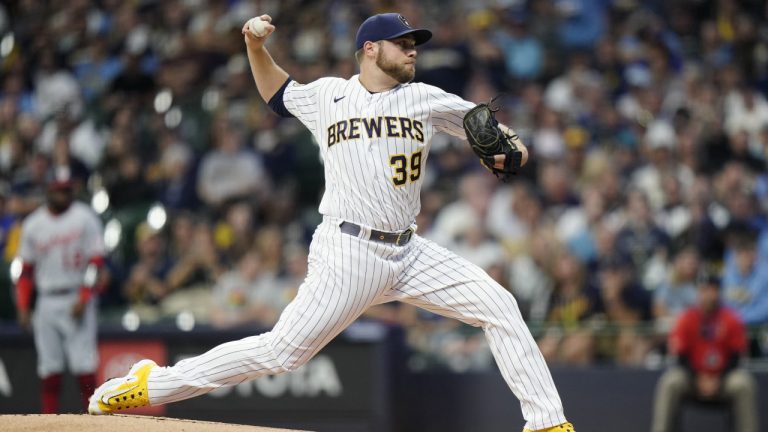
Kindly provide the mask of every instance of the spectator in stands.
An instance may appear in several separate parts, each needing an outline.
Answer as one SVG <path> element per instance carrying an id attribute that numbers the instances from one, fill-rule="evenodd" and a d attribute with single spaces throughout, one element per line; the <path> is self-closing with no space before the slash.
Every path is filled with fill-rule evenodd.
<path id="1" fill-rule="evenodd" d="M 171 268 L 171 263 L 166 252 L 166 242 L 161 232 L 151 227 L 148 223 L 144 222 L 137 227 L 135 235 L 138 254 L 138 260 L 131 268 L 128 278 L 123 287 L 123 296 L 132 304 L 156 304 L 166 296 L 169 291 L 166 279 Z"/>
<path id="2" fill-rule="evenodd" d="M 484 226 L 477 224 L 466 228 L 454 244 L 453 248 L 457 253 L 459 252 L 469 261 L 487 271 L 498 264 L 505 259 L 505 253 L 502 247 L 496 239 L 489 235 Z"/>
<path id="3" fill-rule="evenodd" d="M 117 209 L 129 208 L 142 205 L 146 205 L 150 203 L 154 200 L 155 196 L 154 192 L 145 177 L 145 172 L 141 160 L 138 155 L 129 150 L 117 161 L 117 171 L 111 179 L 107 182 L 106 186 L 110 199 L 110 205 Z"/>
<path id="4" fill-rule="evenodd" d="M 533 80 L 542 72 L 544 61 L 544 51 L 539 39 L 533 36 L 529 29 L 530 21 L 524 13 L 511 11 L 502 16 L 504 26 L 495 36 L 495 41 L 504 54 L 507 71 L 513 79 L 528 80 Z"/>
<path id="5" fill-rule="evenodd" d="M 177 212 L 171 217 L 168 224 L 170 228 L 170 235 L 168 249 L 168 255 L 174 262 L 182 259 L 181 257 L 188 253 L 195 243 L 195 230 L 197 223 L 204 223 L 203 218 L 198 216 L 192 212 Z"/>
<path id="6" fill-rule="evenodd" d="M 26 215 L 44 203 L 45 192 L 46 176 L 50 169 L 51 163 L 50 158 L 40 152 L 32 154 L 26 161 L 25 165 L 16 171 L 14 176 L 11 180 L 12 194 L 18 198 L 19 214 Z"/>
<path id="7" fill-rule="evenodd" d="M 281 289 L 274 278 L 264 272 L 259 255 L 254 250 L 243 255 L 235 269 L 222 275 L 213 287 L 213 301 L 210 318 L 211 322 L 215 327 L 222 328 L 233 327 L 246 324 L 250 324 L 267 327 L 275 323 L 284 304 Z"/>
<path id="8" fill-rule="evenodd" d="M 284 263 L 284 254 L 285 238 L 283 230 L 278 225 L 268 225 L 260 228 L 257 232 L 254 241 L 254 249 L 258 252 L 261 259 L 263 271 L 275 278 L 282 272 Z"/>
<path id="9" fill-rule="evenodd" d="M 603 259 L 599 268 L 599 292 L 606 316 L 609 322 L 620 326 L 616 343 L 616 361 L 621 364 L 639 364 L 648 350 L 648 341 L 640 332 L 638 325 L 648 321 L 650 317 L 650 295 L 636 281 L 634 269 L 630 260 L 622 255 L 614 254 Z"/>
<path id="10" fill-rule="evenodd" d="M 615 255 L 616 255 L 616 237 L 617 231 L 614 225 L 609 221 L 604 219 L 595 224 L 591 232 L 595 250 L 595 256 L 584 262 L 588 269 L 588 273 L 593 285 L 600 286 L 600 280 L 599 282 L 601 264 Z M 573 249 L 569 248 L 570 252 L 580 256 Z"/>
<path id="11" fill-rule="evenodd" d="M 199 204 L 197 198 L 195 187 L 195 177 L 194 156 L 190 148 L 184 143 L 177 139 L 173 131 L 166 131 L 163 135 L 164 140 L 169 142 L 163 148 L 160 155 L 159 166 L 158 195 L 160 200 L 168 210 L 192 210 Z"/>
<path id="12" fill-rule="evenodd" d="M 734 195 L 742 195 L 750 193 L 751 176 L 741 163 L 731 161 L 721 163 L 720 168 L 711 179 L 711 186 L 713 198 L 720 204 L 725 206 L 727 211 L 729 212 L 729 219 L 736 219 L 742 222 L 752 222 L 747 219 L 756 216 L 762 217 L 762 215 L 755 215 L 751 206 L 740 200 L 731 200 Z"/>
<path id="13" fill-rule="evenodd" d="M 544 93 L 544 103 L 549 108 L 568 118 L 582 118 L 585 109 L 584 100 L 578 96 L 586 96 L 590 92 L 599 90 L 595 87 L 599 82 L 600 76 L 589 67 L 589 57 L 583 52 L 573 52 L 568 54 L 568 65 L 562 70 L 558 70 L 563 73 L 549 82 Z"/>
<path id="14" fill-rule="evenodd" d="M 756 232 L 752 229 L 747 228 L 742 230 L 732 230 L 729 239 L 729 245 L 732 255 L 731 259 L 726 259 L 726 264 L 723 275 L 723 300 L 726 305 L 732 308 L 747 325 L 760 324 L 768 322 L 768 266 L 765 262 L 765 257 L 759 257 L 757 249 Z"/>
<path id="15" fill-rule="evenodd" d="M 764 125 L 768 123 L 768 102 L 765 97 L 761 92 L 754 88 L 745 85 L 740 87 L 737 91 L 728 94 L 725 100 L 724 112 L 725 118 L 725 129 L 729 136 L 744 134 L 743 139 L 745 140 L 744 147 L 749 147 L 749 141 L 757 142 L 759 134 Z M 737 148 L 732 145 L 731 148 L 736 156 Z"/>
<path id="16" fill-rule="evenodd" d="M 215 149 L 203 156 L 200 169 L 197 186 L 199 196 L 207 206 L 213 209 L 220 209 L 222 205 L 230 201 L 243 198 L 257 197 L 266 191 L 266 180 L 265 171 L 261 161 L 257 155 L 243 147 L 243 134 L 235 125 L 231 124 L 225 119 L 219 118 L 214 125 L 214 143 Z"/>
<path id="17" fill-rule="evenodd" d="M 653 313 L 657 328 L 666 334 L 682 312 L 696 304 L 696 288 L 695 283 L 700 261 L 699 254 L 694 246 L 688 246 L 676 254 L 673 258 L 672 268 L 664 282 L 657 287 L 653 294 Z"/>
<path id="18" fill-rule="evenodd" d="M 597 259 L 597 248 L 595 242 L 595 230 L 605 213 L 605 201 L 597 186 L 591 184 L 584 186 L 581 190 L 581 201 L 579 206 L 571 207 L 557 219 L 557 234 L 561 241 L 566 244 L 570 251 L 583 262 L 590 262 Z"/>
<path id="19" fill-rule="evenodd" d="M 697 249 L 703 260 L 712 262 L 722 260 L 724 249 L 723 242 L 720 234 L 720 230 L 713 219 L 714 215 L 710 210 L 715 207 L 711 205 L 710 199 L 707 193 L 698 193 L 692 192 L 690 201 L 688 205 L 690 216 L 690 221 L 689 226 L 672 241 L 672 249 L 679 249 L 691 244 Z M 699 185 L 703 181 L 697 181 Z"/>
<path id="20" fill-rule="evenodd" d="M 750 135 L 745 129 L 738 129 L 730 133 L 727 138 L 728 142 L 728 148 L 725 161 L 737 162 L 741 164 L 752 173 L 759 173 L 764 171 L 766 166 L 764 159 L 758 157 L 753 153 L 761 154 L 764 150 L 760 149 L 760 153 L 750 148 Z M 768 119 L 766 119 L 764 124 L 768 124 Z"/>
<path id="21" fill-rule="evenodd" d="M 212 229 L 206 222 L 194 223 L 188 216 L 183 216 L 173 222 L 171 248 L 175 253 L 173 264 L 166 277 L 166 284 L 168 293 L 197 286 L 201 286 L 206 289 L 217 280 L 224 271 L 213 237 Z"/>
<path id="22" fill-rule="evenodd" d="M 33 93 L 26 85 L 26 78 L 22 74 L 20 69 L 7 73 L 2 83 L 2 89 L 0 89 L 0 98 L 4 103 L 8 102 L 13 105 L 16 110 L 21 113 L 32 113 L 35 106 Z"/>
<path id="23" fill-rule="evenodd" d="M 616 240 L 616 250 L 620 254 L 631 259 L 640 281 L 647 288 L 651 289 L 661 282 L 658 277 L 659 273 L 653 269 L 662 266 L 666 259 L 667 249 L 669 240 L 667 234 L 654 222 L 649 201 L 645 193 L 640 190 L 632 190 L 628 193 L 625 209 L 626 222 L 623 228 L 618 232 Z"/>
<path id="24" fill-rule="evenodd" d="M 539 168 L 539 177 L 537 182 L 538 186 L 541 190 L 546 215 L 555 220 L 563 214 L 569 209 L 576 206 L 579 202 L 578 197 L 575 192 L 575 188 L 573 176 L 563 162 L 549 162 L 541 164 Z"/>
<path id="25" fill-rule="evenodd" d="M 464 94 L 471 77 L 471 69 L 473 64 L 472 53 L 469 48 L 466 40 L 460 32 L 456 31 L 459 26 L 459 19 L 449 19 L 449 21 L 436 28 L 431 43 L 418 53 L 423 64 L 417 72 L 417 80 L 432 85 L 445 89 L 448 93 Z"/>
<path id="26" fill-rule="evenodd" d="M 697 305 L 686 310 L 678 320 L 669 338 L 669 351 L 675 358 L 678 364 L 665 372 L 657 384 L 654 402 L 654 414 L 652 432 L 669 432 L 676 430 L 682 407 L 684 400 L 712 401 L 722 401 L 729 404 L 735 420 L 734 432 L 758 432 L 757 388 L 754 378 L 740 366 L 741 358 L 747 353 L 747 339 L 744 326 L 736 313 L 720 304 L 720 279 L 713 274 L 702 274 L 697 283 Z"/>
<path id="27" fill-rule="evenodd" d="M 588 365 L 592 361 L 594 353 L 594 338 L 593 331 L 589 324 L 590 319 L 602 312 L 601 298 L 595 287 L 590 284 L 583 265 L 572 255 L 565 253 L 554 259 L 555 265 L 554 273 L 555 285 L 550 305 L 547 321 L 549 327 L 543 338 L 539 340 L 539 346 L 548 362 L 560 362 L 573 364 Z"/>
<path id="28" fill-rule="evenodd" d="M 98 165 L 103 155 L 105 144 L 103 133 L 92 118 L 84 115 L 75 104 L 70 103 L 53 113 L 51 119 L 44 124 L 36 141 L 36 147 L 42 152 L 55 157 L 56 147 L 60 138 L 66 138 L 69 146 L 68 150 L 72 156 L 83 164 L 89 171 Z"/>
<path id="29" fill-rule="evenodd" d="M 108 41 L 104 38 L 97 37 L 83 50 L 83 54 L 73 64 L 73 69 L 76 77 L 83 90 L 86 101 L 92 101 L 98 96 L 105 91 L 114 78 L 121 72 L 123 65 L 118 56 L 113 55 L 110 51 Z"/>
<path id="30" fill-rule="evenodd" d="M 657 209 L 654 215 L 654 219 L 657 225 L 670 237 L 670 241 L 674 242 L 681 235 L 690 228 L 691 220 L 691 211 L 689 206 L 685 199 L 683 186 L 679 179 L 674 174 L 666 174 L 662 176 L 661 183 L 663 194 L 663 203 L 661 208 Z"/>
<path id="31" fill-rule="evenodd" d="M 130 105 L 138 104 L 149 101 L 156 88 L 156 77 L 142 68 L 142 59 L 141 55 L 129 51 L 122 54 L 122 70 L 114 78 L 109 85 L 109 91 L 105 93 L 105 106 L 115 109 L 118 108 L 120 104 L 124 103 Z"/>
<path id="32" fill-rule="evenodd" d="M 542 224 L 543 203 L 534 186 L 522 181 L 513 183 L 510 187 L 499 187 L 491 197 L 485 222 L 490 233 L 500 240 L 503 244 L 513 250 L 517 250 L 524 244 L 530 233 Z"/>
<path id="33" fill-rule="evenodd" d="M 36 72 L 34 77 L 35 85 L 35 92 L 34 101 L 38 118 L 45 121 L 53 116 L 59 111 L 69 106 L 75 112 L 79 114 L 84 109 L 80 87 L 74 76 L 67 70 L 62 59 L 52 47 L 46 47 L 39 55 Z"/>
<path id="34" fill-rule="evenodd" d="M 224 216 L 215 226 L 215 231 L 216 245 L 222 252 L 225 258 L 228 263 L 236 263 L 247 252 L 253 248 L 256 237 L 256 223 L 254 219 L 254 208 L 247 202 L 242 201 L 233 203 L 226 209 Z"/>
<path id="35" fill-rule="evenodd" d="M 664 120 L 656 120 L 648 126 L 643 142 L 648 162 L 634 172 L 632 176 L 632 185 L 644 192 L 653 211 L 659 211 L 665 203 L 664 196 L 663 180 L 665 176 L 673 176 L 686 187 L 692 183 L 692 173 L 679 164 L 676 155 L 678 140 L 672 124 Z"/>
<path id="36" fill-rule="evenodd" d="M 577 1 L 561 0 L 557 0 L 553 2 L 558 15 L 562 19 L 558 29 L 560 37 L 560 43 L 566 47 L 575 49 L 582 48 L 589 48 L 601 38 L 606 28 L 606 8 L 607 4 L 598 0 L 583 0 Z"/>
<path id="37" fill-rule="evenodd" d="M 284 272 L 278 277 L 278 285 L 282 287 L 284 306 L 288 304 L 295 296 L 308 271 L 308 248 L 301 244 L 290 244 L 285 246 L 284 257 Z M 400 304 L 396 301 L 395 304 Z"/>
<path id="38" fill-rule="evenodd" d="M 6 132 L 0 132 L 0 178 L 7 180 L 13 177 L 15 171 L 21 167 L 25 161 L 26 157 L 26 151 L 21 140 L 19 138 L 17 133 L 13 132 L 10 123 L 17 121 L 15 117 L 7 120 L 8 126 L 0 118 L 0 128 Z M 0 106 L 0 110 L 7 106 L 7 102 L 3 102 Z"/>
<path id="39" fill-rule="evenodd" d="M 461 235 L 473 226 L 479 225 L 488 212 L 492 191 L 492 180 L 483 172 L 478 171 L 464 176 L 459 182 L 459 195 L 455 201 L 445 206 L 440 212 L 433 225 L 431 236 L 438 244 L 447 247 L 454 245 Z"/>
<path id="40" fill-rule="evenodd" d="M 553 268 L 556 264 L 556 257 L 561 255 L 561 246 L 551 229 L 547 227 L 542 227 L 531 233 L 527 247 L 513 258 L 509 273 L 509 284 L 511 291 L 514 295 L 526 320 L 539 323 L 546 319 L 549 311 L 549 304 L 553 289 L 554 281 L 552 276 Z"/>
<path id="41" fill-rule="evenodd" d="M 615 160 L 609 160 L 608 165 L 601 169 L 597 175 L 595 181 L 604 201 L 605 215 L 609 217 L 614 217 L 620 213 L 625 201 L 625 188 L 626 186 L 618 167 L 611 165 L 618 162 Z"/>

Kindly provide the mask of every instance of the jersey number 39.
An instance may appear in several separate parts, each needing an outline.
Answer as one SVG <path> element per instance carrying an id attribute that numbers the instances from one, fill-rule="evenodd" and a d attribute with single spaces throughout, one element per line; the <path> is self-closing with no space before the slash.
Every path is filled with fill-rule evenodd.
<path id="1" fill-rule="evenodd" d="M 397 187 L 406 184 L 409 180 L 412 182 L 417 181 L 420 177 L 421 173 L 422 153 L 420 150 L 409 155 L 401 154 L 390 155 L 390 164 L 394 169 L 394 174 L 392 177 L 393 184 Z"/>

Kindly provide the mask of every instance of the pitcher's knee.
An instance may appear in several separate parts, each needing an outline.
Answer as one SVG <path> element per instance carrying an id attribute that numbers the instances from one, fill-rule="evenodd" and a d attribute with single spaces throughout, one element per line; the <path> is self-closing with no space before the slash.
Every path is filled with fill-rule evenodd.
<path id="1" fill-rule="evenodd" d="M 276 373 L 281 373 L 294 371 L 304 365 L 314 355 L 314 351 L 310 353 L 308 347 L 297 346 L 281 339 L 274 339 L 270 345 L 271 351 L 273 353 L 272 357 L 275 363 Z"/>
<path id="2" fill-rule="evenodd" d="M 286 372 L 291 372 L 298 369 L 307 362 L 300 359 L 290 356 L 278 357 L 278 363 L 281 373 Z"/>

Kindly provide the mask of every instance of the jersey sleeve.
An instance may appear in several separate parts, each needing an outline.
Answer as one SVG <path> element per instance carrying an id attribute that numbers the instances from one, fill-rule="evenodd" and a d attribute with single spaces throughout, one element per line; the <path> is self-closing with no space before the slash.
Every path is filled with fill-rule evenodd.
<path id="1" fill-rule="evenodd" d="M 95 214 L 88 212 L 87 222 L 84 231 L 84 246 L 89 259 L 96 257 L 102 257 L 106 254 L 103 238 L 103 226 L 100 219 Z"/>
<path id="2" fill-rule="evenodd" d="M 319 112 L 319 108 L 320 92 L 330 78 L 322 78 L 313 82 L 306 84 L 302 84 L 295 81 L 289 82 L 283 93 L 283 103 L 287 110 L 297 118 L 309 128 L 313 131 Z"/>
<path id="3" fill-rule="evenodd" d="M 21 258 L 24 263 L 34 263 L 36 260 L 33 233 L 35 231 L 31 217 L 22 224 L 21 233 L 21 237 L 17 254 L 19 258 Z"/>
<path id="4" fill-rule="evenodd" d="M 436 131 L 446 133 L 463 139 L 467 139 L 463 126 L 463 120 L 466 113 L 476 105 L 454 94 L 448 93 L 436 87 L 430 86 L 426 86 L 429 97 L 429 104 L 431 111 L 431 122 Z"/>

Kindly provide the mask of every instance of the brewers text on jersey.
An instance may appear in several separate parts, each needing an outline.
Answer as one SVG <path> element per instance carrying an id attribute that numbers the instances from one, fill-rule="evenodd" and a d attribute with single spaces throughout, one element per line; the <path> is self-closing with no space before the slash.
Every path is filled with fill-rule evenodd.
<path id="1" fill-rule="evenodd" d="M 390 138 L 407 138 L 424 143 L 423 125 L 421 121 L 411 119 L 403 117 L 380 116 L 376 118 L 353 118 L 346 120 L 339 121 L 328 127 L 328 147 L 346 140 L 355 140 L 364 137 L 369 139 L 385 137 Z"/>

